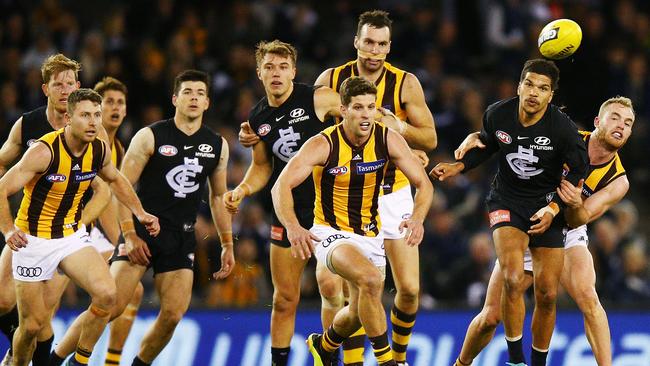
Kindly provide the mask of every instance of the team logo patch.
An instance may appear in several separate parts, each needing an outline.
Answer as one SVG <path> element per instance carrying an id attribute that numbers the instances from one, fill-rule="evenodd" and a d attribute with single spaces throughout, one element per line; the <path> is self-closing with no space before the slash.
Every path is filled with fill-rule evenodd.
<path id="1" fill-rule="evenodd" d="M 550 138 L 543 136 L 539 136 L 534 139 L 534 141 L 535 143 L 542 146 L 546 146 L 550 144 L 551 142 Z"/>
<path id="2" fill-rule="evenodd" d="M 31 139 L 27 141 L 27 147 L 29 147 L 34 144 L 34 143 L 38 141 L 37 139 Z"/>
<path id="3" fill-rule="evenodd" d="M 341 166 L 337 167 L 334 167 L 327 170 L 328 173 L 332 175 L 337 176 L 345 174 L 348 172 L 348 167 L 346 166 Z"/>
<path id="4" fill-rule="evenodd" d="M 301 108 L 296 108 L 291 111 L 290 114 L 289 114 L 291 118 L 297 118 L 303 116 L 305 112 L 305 110 Z"/>
<path id="5" fill-rule="evenodd" d="M 494 227 L 493 226 L 502 222 L 510 222 L 511 220 L 510 215 L 510 211 L 508 210 L 497 210 L 489 213 L 489 215 L 490 227 Z"/>
<path id="6" fill-rule="evenodd" d="M 271 130 L 271 126 L 268 124 L 262 124 L 258 129 L 258 131 L 257 131 L 260 136 L 264 136 L 268 134 Z"/>
<path id="7" fill-rule="evenodd" d="M 356 173 L 359 174 L 364 174 L 373 173 L 380 169 L 381 168 L 386 164 L 386 160 L 385 159 L 381 159 L 376 161 L 370 162 L 361 162 L 356 164 Z"/>
<path id="8" fill-rule="evenodd" d="M 175 147 L 171 145 L 161 145 L 158 150 L 161 155 L 168 156 L 174 156 L 178 153 L 178 149 Z"/>
<path id="9" fill-rule="evenodd" d="M 65 175 L 61 174 L 58 174 L 54 173 L 56 174 L 51 174 L 46 176 L 46 180 L 50 182 L 55 183 L 65 182 L 67 178 Z"/>
<path id="10" fill-rule="evenodd" d="M 89 172 L 77 172 L 74 174 L 74 178 L 75 182 L 80 182 L 84 181 L 91 180 L 97 175 L 97 171 L 93 171 Z"/>
<path id="11" fill-rule="evenodd" d="M 284 236 L 284 228 L 279 226 L 271 226 L 271 239 L 280 241 L 283 240 Z"/>
<path id="12" fill-rule="evenodd" d="M 510 135 L 504 131 L 498 130 L 495 134 L 496 136 L 499 140 L 500 141 L 505 144 L 510 144 L 512 141 L 512 139 Z"/>

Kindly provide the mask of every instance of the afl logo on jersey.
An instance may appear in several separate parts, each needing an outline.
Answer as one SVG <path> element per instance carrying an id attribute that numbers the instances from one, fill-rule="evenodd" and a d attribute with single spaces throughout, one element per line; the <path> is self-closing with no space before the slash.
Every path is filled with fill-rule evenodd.
<path id="1" fill-rule="evenodd" d="M 499 130 L 497 130 L 495 134 L 499 141 L 500 141 L 505 144 L 509 144 L 513 141 L 512 140 L 511 136 L 507 133 L 503 131 Z"/>
<path id="2" fill-rule="evenodd" d="M 65 182 L 67 178 L 65 175 L 61 174 L 58 174 L 54 173 L 56 174 L 51 174 L 47 176 L 46 175 L 46 180 L 50 182 L 55 183 Z"/>
<path id="3" fill-rule="evenodd" d="M 258 131 L 257 131 L 260 136 L 264 136 L 268 134 L 271 130 L 271 126 L 268 124 L 262 124 L 258 129 Z"/>
<path id="4" fill-rule="evenodd" d="M 199 151 L 200 151 L 204 153 L 208 153 L 212 152 L 213 148 L 213 147 L 207 144 L 202 144 L 198 146 Z"/>
<path id="5" fill-rule="evenodd" d="M 296 108 L 291 111 L 290 114 L 289 114 L 291 118 L 297 118 L 303 116 L 305 112 L 305 110 L 301 108 Z"/>
<path id="6" fill-rule="evenodd" d="M 27 144 L 27 147 L 29 147 L 34 144 L 34 143 L 38 141 L 38 139 L 32 139 L 28 140 L 26 144 Z"/>
<path id="7" fill-rule="evenodd" d="M 348 167 L 346 166 L 341 166 L 337 167 L 334 167 L 327 170 L 328 173 L 332 175 L 337 176 L 345 174 L 348 172 Z"/>
<path id="8" fill-rule="evenodd" d="M 175 147 L 171 145 L 161 145 L 158 150 L 161 155 L 168 156 L 174 156 L 178 153 L 178 149 Z"/>

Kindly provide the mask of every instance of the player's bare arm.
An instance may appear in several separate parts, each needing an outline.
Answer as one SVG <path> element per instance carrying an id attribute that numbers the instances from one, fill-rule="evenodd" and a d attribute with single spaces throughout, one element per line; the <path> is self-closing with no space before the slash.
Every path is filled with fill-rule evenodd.
<path id="1" fill-rule="evenodd" d="M 480 130 L 475 132 L 471 133 L 465 138 L 454 152 L 454 159 L 458 160 L 462 159 L 468 151 L 476 147 L 481 148 L 485 148 L 485 144 L 480 140 Z"/>
<path id="2" fill-rule="evenodd" d="M 406 73 L 401 97 L 406 109 L 408 124 L 402 125 L 398 130 L 412 148 L 428 151 L 434 150 L 437 145 L 437 136 L 433 116 L 426 103 L 424 93 L 421 85 L 418 79 L 412 74 Z"/>
<path id="3" fill-rule="evenodd" d="M 226 140 L 222 136 L 222 146 L 219 163 L 210 176 L 208 181 L 210 201 L 209 202 L 211 213 L 220 238 L 221 248 L 221 269 L 213 274 L 214 279 L 222 279 L 227 277 L 231 272 L 235 265 L 232 229 L 232 215 L 225 209 L 224 202 L 224 196 L 227 190 L 227 167 L 229 156 L 229 148 Z"/>
<path id="4" fill-rule="evenodd" d="M 241 203 L 244 198 L 253 194 L 264 188 L 272 175 L 273 167 L 272 161 L 268 155 L 264 142 L 261 141 L 254 145 L 251 151 L 252 157 L 251 163 L 241 183 L 233 190 L 225 193 L 224 198 L 225 208 L 232 214 L 236 214 Z"/>
<path id="5" fill-rule="evenodd" d="M 110 184 L 111 189 L 119 201 L 127 207 L 136 217 L 140 223 L 144 225 L 151 236 L 157 236 L 160 230 L 158 218 L 150 214 L 145 211 L 132 186 L 128 179 L 115 167 L 111 161 L 110 155 L 106 154 L 102 167 L 97 174 L 103 179 Z"/>
<path id="6" fill-rule="evenodd" d="M 411 217 L 401 223 L 400 228 L 408 230 L 405 237 L 407 245 L 418 245 L 422 240 L 424 231 L 423 222 L 429 210 L 433 197 L 433 188 L 419 160 L 412 152 L 405 140 L 396 132 L 389 130 L 387 137 L 387 145 L 390 158 L 416 188 L 416 193 L 414 199 L 414 208 Z"/>
<path id="7" fill-rule="evenodd" d="M 153 154 L 154 150 L 154 138 L 153 133 L 150 128 L 143 128 L 134 136 L 122 162 L 121 171 L 131 185 L 135 185 L 139 180 L 144 168 Z M 119 205 L 119 215 L 120 227 L 125 240 L 126 251 L 130 261 L 136 264 L 145 266 L 149 264 L 149 260 L 151 254 L 146 243 L 136 234 L 131 214 L 127 207 L 123 205 Z"/>
<path id="8" fill-rule="evenodd" d="M 46 171 L 51 163 L 52 155 L 50 148 L 46 144 L 40 143 L 36 143 L 25 153 L 22 159 L 5 174 L 0 180 L 0 230 L 3 234 L 7 245 L 14 251 L 26 246 L 27 239 L 24 233 L 15 227 L 11 212 L 9 205 L 8 197 L 15 193 L 29 183 L 29 181 L 37 175 Z"/>
<path id="9" fill-rule="evenodd" d="M 111 201 L 112 194 L 108 184 L 98 177 L 95 177 L 91 183 L 91 187 L 93 190 L 93 195 L 86 205 L 84 205 L 82 213 L 81 222 L 82 223 L 87 226 L 98 218 Z"/>
<path id="10" fill-rule="evenodd" d="M 329 86 L 331 76 L 334 69 L 332 68 L 328 68 L 319 75 L 314 84 L 314 85 L 319 86 L 331 87 Z"/>
<path id="11" fill-rule="evenodd" d="M 329 117 L 341 117 L 340 107 L 341 103 L 340 95 L 335 91 L 328 87 L 322 86 L 314 91 L 314 107 L 317 115 L 320 121 L 325 121 Z"/>
<path id="12" fill-rule="evenodd" d="M 278 218 L 287 231 L 287 236 L 291 244 L 291 251 L 293 256 L 303 259 L 308 259 L 315 250 L 313 240 L 319 241 L 308 229 L 301 227 L 294 211 L 294 203 L 292 193 L 292 189 L 296 187 L 300 184 L 311 174 L 315 166 L 326 164 L 329 154 L 330 145 L 326 138 L 319 134 L 309 139 L 301 148 L 295 156 L 293 156 L 278 178 L 272 189 L 272 197 L 275 211 Z"/>
<path id="13" fill-rule="evenodd" d="M 22 135 L 21 131 L 22 127 L 22 117 L 20 117 L 14 124 L 11 129 L 8 138 L 4 143 L 0 149 L 0 176 L 4 175 L 7 170 L 9 165 L 15 161 L 21 154 L 22 145 L 21 141 Z"/>
<path id="14" fill-rule="evenodd" d="M 567 206 L 564 213 L 568 227 L 575 228 L 589 221 L 588 220 L 590 215 L 583 205 L 582 192 L 584 181 L 584 179 L 581 179 L 576 187 L 566 180 L 562 180 L 559 187 L 556 190 L 559 197 Z"/>
<path id="15" fill-rule="evenodd" d="M 592 222 L 600 217 L 608 210 L 619 202 L 626 194 L 629 188 L 629 182 L 626 176 L 624 175 L 609 183 L 607 186 L 601 189 L 589 197 L 585 199 L 584 204 L 585 209 L 589 212 L 589 216 L 588 222 Z"/>
<path id="16" fill-rule="evenodd" d="M 261 141 L 259 136 L 254 132 L 250 125 L 249 121 L 243 121 L 240 126 L 240 130 L 238 134 L 238 139 L 242 146 L 247 147 L 251 147 L 255 145 Z"/>

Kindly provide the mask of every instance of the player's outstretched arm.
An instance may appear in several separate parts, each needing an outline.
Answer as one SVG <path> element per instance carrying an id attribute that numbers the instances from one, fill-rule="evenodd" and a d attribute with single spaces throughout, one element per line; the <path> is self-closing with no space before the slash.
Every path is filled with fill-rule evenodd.
<path id="1" fill-rule="evenodd" d="M 486 148 L 485 144 L 480 140 L 480 130 L 469 134 L 461 143 L 458 148 L 454 152 L 454 159 L 458 160 L 462 159 L 468 151 L 476 147 L 481 148 Z"/>
<path id="2" fill-rule="evenodd" d="M 273 168 L 272 162 L 267 152 L 265 143 L 261 142 L 254 145 L 251 152 L 252 156 L 251 164 L 250 164 L 242 182 L 234 189 L 225 193 L 224 198 L 225 208 L 232 214 L 236 214 L 241 203 L 244 198 L 253 194 L 264 188 L 268 182 L 271 176 Z"/>
<path id="3" fill-rule="evenodd" d="M 589 212 L 589 217 L 588 222 L 592 222 L 600 217 L 613 206 L 620 202 L 626 194 L 629 188 L 629 182 L 626 176 L 622 175 L 612 181 L 606 186 L 584 200 L 584 208 Z"/>
<path id="4" fill-rule="evenodd" d="M 212 216 L 219 235 L 221 247 L 221 269 L 213 274 L 214 279 L 221 279 L 227 277 L 231 272 L 235 265 L 232 229 L 232 217 L 229 212 L 225 209 L 224 200 L 224 196 L 227 190 L 227 167 L 229 156 L 229 148 L 226 140 L 222 136 L 222 146 L 219 163 L 208 179 L 209 191 L 209 203 Z"/>
<path id="5" fill-rule="evenodd" d="M 414 207 L 413 212 L 410 218 L 402 222 L 399 228 L 408 230 L 405 237 L 407 245 L 418 245 L 422 240 L 424 232 L 423 226 L 423 222 L 430 208 L 433 197 L 433 187 L 426 174 L 418 158 L 412 153 L 405 140 L 400 135 L 389 129 L 387 136 L 387 140 L 388 150 L 390 158 L 416 188 L 416 193 L 414 199 Z"/>
<path id="6" fill-rule="evenodd" d="M 143 207 L 134 190 L 132 185 L 129 181 L 113 164 L 110 159 L 110 155 L 105 155 L 104 163 L 103 167 L 99 170 L 99 176 L 110 184 L 111 191 L 115 194 L 116 198 L 130 210 L 136 217 L 140 223 L 144 225 L 151 236 L 157 236 L 160 230 L 158 218 L 146 212 Z"/>
<path id="7" fill-rule="evenodd" d="M 242 146 L 246 147 L 250 147 L 254 146 L 261 141 L 259 136 L 255 133 L 250 125 L 249 121 L 243 121 L 240 126 L 240 130 L 238 134 L 238 139 Z"/>
<path id="8" fill-rule="evenodd" d="M 20 161 L 8 171 L 4 175 L 0 180 L 0 230 L 4 235 L 6 243 L 12 250 L 16 250 L 27 245 L 27 240 L 25 234 L 16 228 L 14 224 L 9 205 L 8 197 L 15 193 L 23 187 L 27 185 L 32 178 L 41 173 L 47 171 L 52 159 L 52 154 L 50 149 L 45 143 L 36 143 L 28 150 Z"/>
<path id="9" fill-rule="evenodd" d="M 292 189 L 302 183 L 312 172 L 314 167 L 318 165 L 324 165 L 327 161 L 329 155 L 330 147 L 326 137 L 320 134 L 310 138 L 301 148 L 297 154 L 293 157 L 285 167 L 276 181 L 272 189 L 272 198 L 276 214 L 281 222 L 287 230 L 287 236 L 291 244 L 292 255 L 304 259 L 309 258 L 314 251 L 314 246 L 312 240 L 319 240 L 314 235 L 305 228 L 301 227 L 294 211 L 294 203 L 292 193 Z"/>

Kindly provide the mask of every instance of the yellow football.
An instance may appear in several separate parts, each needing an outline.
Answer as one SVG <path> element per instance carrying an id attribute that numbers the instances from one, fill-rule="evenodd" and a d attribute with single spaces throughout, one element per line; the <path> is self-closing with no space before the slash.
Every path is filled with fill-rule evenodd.
<path id="1" fill-rule="evenodd" d="M 582 32 L 580 27 L 575 21 L 568 19 L 557 19 L 547 24 L 540 33 L 538 40 L 538 47 L 541 54 L 547 58 L 557 60 L 565 58 L 573 54 L 578 48 L 581 42 L 582 36 Z"/>

